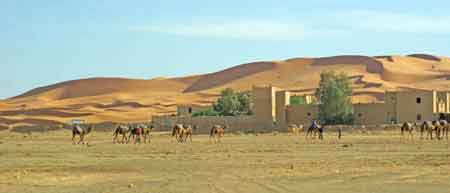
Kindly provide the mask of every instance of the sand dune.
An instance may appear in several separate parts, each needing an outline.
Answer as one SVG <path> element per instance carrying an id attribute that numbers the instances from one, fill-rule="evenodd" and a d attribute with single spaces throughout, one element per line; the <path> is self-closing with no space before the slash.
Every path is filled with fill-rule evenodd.
<path id="1" fill-rule="evenodd" d="M 149 120 L 152 115 L 175 113 L 177 104 L 209 104 L 217 98 L 221 90 L 228 87 L 243 91 L 250 90 L 253 85 L 272 85 L 290 90 L 295 94 L 312 94 L 319 80 L 319 74 L 324 70 L 335 70 L 341 72 L 345 72 L 352 77 L 355 93 L 353 98 L 354 102 L 377 102 L 383 100 L 383 92 L 387 89 L 407 88 L 412 89 L 450 89 L 450 59 L 446 57 L 439 57 L 427 54 L 412 54 L 407 56 L 348 56 L 350 55 L 316 58 L 294 58 L 281 61 L 264 61 L 244 64 L 217 72 L 207 74 L 173 78 L 156 78 L 145 80 L 117 78 L 94 78 L 69 81 L 34 89 L 10 99 L 0 101 L 0 124 L 54 124 L 68 121 L 75 118 L 85 119 L 91 122 L 98 122 L 111 121 L 120 122 Z"/>

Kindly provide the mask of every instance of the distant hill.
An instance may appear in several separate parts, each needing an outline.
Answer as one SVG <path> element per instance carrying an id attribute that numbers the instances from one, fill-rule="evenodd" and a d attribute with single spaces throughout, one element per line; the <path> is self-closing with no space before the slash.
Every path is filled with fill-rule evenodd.
<path id="1" fill-rule="evenodd" d="M 173 78 L 158 78 L 146 80 L 115 78 L 93 78 L 68 81 L 34 89 L 12 98 L 0 102 L 0 124 L 32 124 L 62 122 L 75 118 L 85 119 L 92 122 L 117 121 L 127 122 L 148 120 L 153 115 L 174 113 L 176 109 L 176 104 L 208 104 L 215 100 L 222 89 L 229 87 L 239 90 L 250 90 L 253 85 L 272 85 L 290 90 L 297 94 L 311 94 L 317 85 L 320 72 L 324 70 L 333 70 L 346 72 L 352 77 L 355 90 L 353 100 L 357 102 L 373 102 L 383 100 L 383 92 L 388 89 L 408 88 L 417 89 L 450 89 L 450 58 L 424 54 L 413 54 L 406 56 L 354 56 L 348 55 L 318 58 L 295 58 L 279 61 L 264 61 L 238 65 L 222 71 L 201 75 Z"/>

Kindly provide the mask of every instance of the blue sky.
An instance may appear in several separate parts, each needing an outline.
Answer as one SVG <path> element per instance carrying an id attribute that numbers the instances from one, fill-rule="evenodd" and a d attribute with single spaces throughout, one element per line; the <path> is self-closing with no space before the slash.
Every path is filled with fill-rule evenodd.
<path id="1" fill-rule="evenodd" d="M 235 65 L 251 61 L 284 59 L 292 57 L 311 56 L 327 56 L 345 54 L 379 55 L 394 54 L 427 53 L 450 56 L 450 1 L 390 1 L 386 0 L 370 1 L 351 0 L 347 1 L 326 0 L 304 1 L 266 1 L 260 0 L 194 1 L 164 0 L 158 1 L 120 0 L 0 0 L 0 66 L 2 70 L 0 78 L 0 98 L 7 98 L 36 87 L 74 79 L 93 77 L 113 77 L 146 78 L 162 76 L 179 76 L 217 71 Z"/>

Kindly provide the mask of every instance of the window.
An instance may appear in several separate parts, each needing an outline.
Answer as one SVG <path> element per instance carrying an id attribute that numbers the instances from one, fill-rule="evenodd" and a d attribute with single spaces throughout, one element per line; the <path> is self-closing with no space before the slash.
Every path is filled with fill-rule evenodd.
<path id="1" fill-rule="evenodd" d="M 362 117 L 362 113 L 358 113 L 358 117 Z"/>
<path id="2" fill-rule="evenodd" d="M 308 111 L 307 116 L 310 117 L 311 115 L 310 111 L 309 113 Z"/>
<path id="3" fill-rule="evenodd" d="M 192 109 L 193 108 L 189 107 L 188 112 L 190 115 L 192 113 Z"/>
<path id="4" fill-rule="evenodd" d="M 422 115 L 421 114 L 417 114 L 417 121 L 421 121 L 422 119 Z"/>
<path id="5" fill-rule="evenodd" d="M 421 104 L 421 98 L 419 97 L 416 98 L 416 103 L 419 104 Z"/>

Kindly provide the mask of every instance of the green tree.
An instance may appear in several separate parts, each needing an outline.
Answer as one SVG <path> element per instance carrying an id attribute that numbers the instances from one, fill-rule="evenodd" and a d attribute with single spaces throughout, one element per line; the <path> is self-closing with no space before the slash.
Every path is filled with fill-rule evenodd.
<path id="1" fill-rule="evenodd" d="M 239 109 L 239 114 L 252 115 L 253 113 L 252 108 L 253 104 L 252 102 L 252 98 L 250 94 L 251 93 L 247 93 L 241 92 L 242 93 L 238 93 Z"/>
<path id="2" fill-rule="evenodd" d="M 254 113 L 251 111 L 252 103 L 252 102 L 250 94 L 246 93 L 242 93 L 236 92 L 232 89 L 230 88 L 226 88 L 228 89 L 223 90 L 221 94 L 221 96 L 213 106 L 213 110 L 217 112 L 218 112 L 219 115 L 226 116 L 234 116 L 246 114 L 247 115 Z"/>
<path id="3" fill-rule="evenodd" d="M 220 115 L 227 116 L 234 116 L 238 114 L 240 104 L 238 98 L 237 94 L 235 93 L 233 89 L 229 88 L 226 89 L 221 92 L 221 96 L 213 106 L 214 110 L 220 113 Z"/>
<path id="4" fill-rule="evenodd" d="M 327 124 L 347 124 L 352 123 L 353 120 L 352 115 L 353 111 L 353 107 L 351 102 L 352 90 L 352 84 L 350 78 L 344 73 L 337 74 L 336 72 L 332 71 L 325 71 L 321 73 L 320 78 L 319 89 L 318 87 L 315 93 L 319 103 L 319 117 L 321 121 Z"/>

